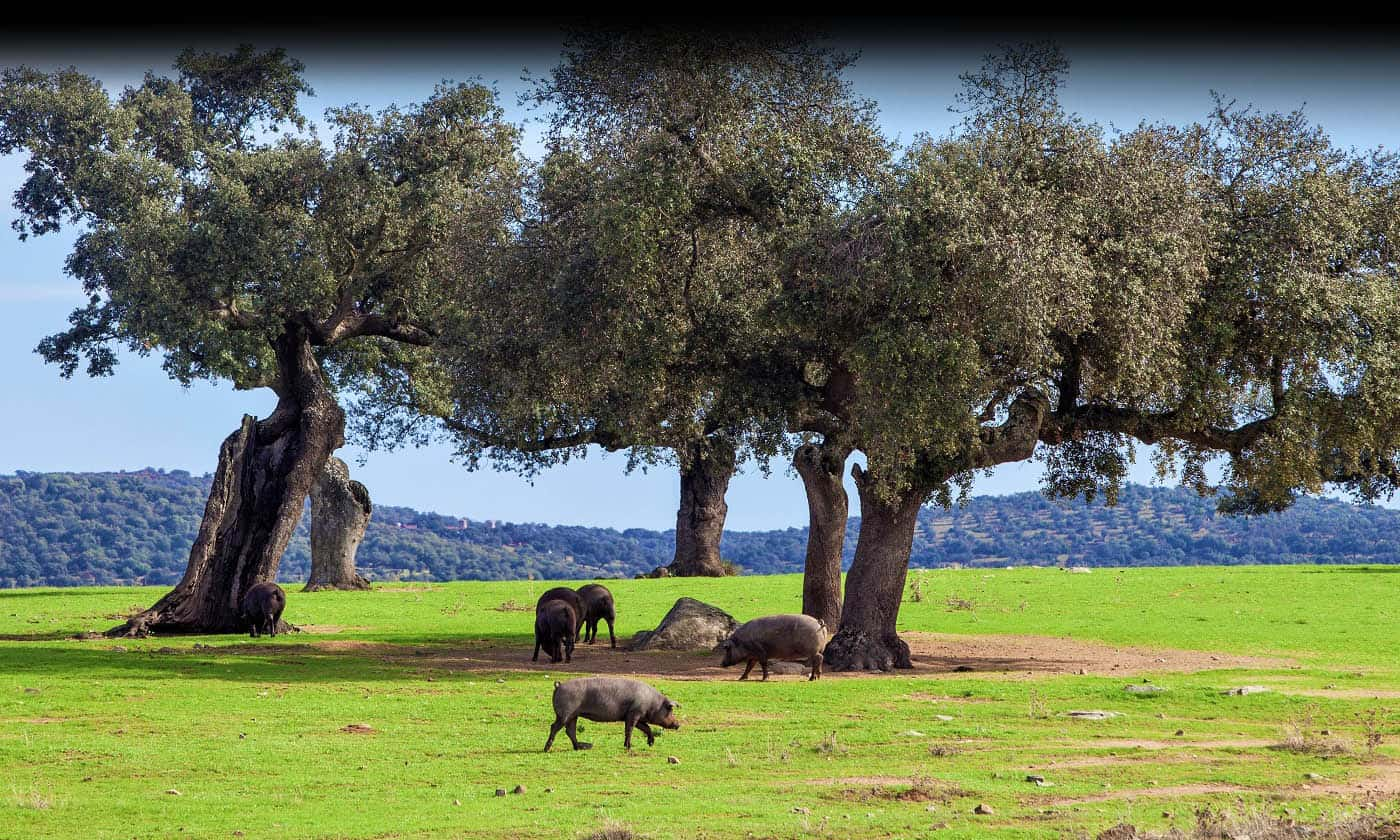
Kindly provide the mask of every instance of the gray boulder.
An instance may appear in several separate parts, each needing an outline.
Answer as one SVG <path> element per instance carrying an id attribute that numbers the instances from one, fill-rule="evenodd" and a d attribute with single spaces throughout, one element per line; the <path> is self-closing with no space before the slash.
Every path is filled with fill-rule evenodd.
<path id="1" fill-rule="evenodd" d="M 633 639 L 629 649 L 636 650 L 712 650 L 732 634 L 739 624 L 731 615 L 715 607 L 688 597 L 679 598 L 655 630 L 639 632 Z"/>

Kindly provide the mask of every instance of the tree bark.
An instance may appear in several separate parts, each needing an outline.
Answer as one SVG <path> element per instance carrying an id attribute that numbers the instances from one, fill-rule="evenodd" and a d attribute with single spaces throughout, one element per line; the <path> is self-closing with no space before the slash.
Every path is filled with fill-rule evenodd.
<path id="1" fill-rule="evenodd" d="M 890 498 L 877 494 L 874 479 L 857 465 L 853 469 L 861 502 L 861 522 L 855 555 L 846 583 L 846 596 L 839 629 L 824 651 L 824 667 L 830 670 L 886 670 L 912 667 L 908 645 L 897 635 L 896 623 L 904 588 L 917 517 L 928 492 L 924 486 L 916 486 Z"/>
<path id="2" fill-rule="evenodd" d="M 336 457 L 329 457 L 318 480 L 311 489 L 311 522 L 310 533 L 311 573 L 303 591 L 310 592 L 327 589 L 350 590 L 365 590 L 370 588 L 369 580 L 356 573 L 355 560 L 358 547 L 363 538 L 372 513 L 372 505 L 367 489 L 363 484 L 350 478 L 347 463 Z"/>
<path id="3" fill-rule="evenodd" d="M 803 613 L 822 620 L 831 633 L 838 627 L 841 617 L 841 568 L 845 535 L 849 513 L 849 502 L 843 483 L 844 465 L 851 449 L 830 443 L 804 445 L 794 454 L 794 466 L 804 483 L 809 510 L 809 528 L 803 586 Z"/>
<path id="4" fill-rule="evenodd" d="M 150 608 L 109 631 L 108 636 L 145 636 L 151 634 L 207 634 L 240 632 L 245 629 L 238 610 L 243 594 L 255 583 L 274 580 L 286 545 L 303 514 L 306 497 L 331 454 L 343 444 L 345 416 L 328 389 L 305 327 L 292 322 L 273 343 L 279 369 L 276 389 L 280 400 L 272 415 L 260 421 L 246 415 L 240 428 L 224 441 L 203 519 L 191 550 L 186 572 L 178 585 Z"/>
<path id="5" fill-rule="evenodd" d="M 677 518 L 675 556 L 668 569 L 673 576 L 723 576 L 727 573 L 720 554 L 720 546 L 727 509 L 725 494 L 736 467 L 735 449 L 726 439 L 712 439 L 692 443 L 682 459 L 680 503 Z"/>

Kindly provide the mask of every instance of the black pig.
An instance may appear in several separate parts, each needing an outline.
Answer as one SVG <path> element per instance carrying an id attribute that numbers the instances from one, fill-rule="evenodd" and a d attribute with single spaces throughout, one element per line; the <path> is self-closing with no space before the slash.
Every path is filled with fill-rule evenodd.
<path id="1" fill-rule="evenodd" d="M 652 725 L 674 730 L 681 728 L 674 716 L 675 703 L 652 687 L 639 681 L 617 677 L 588 677 L 555 684 L 552 701 L 556 717 L 552 725 L 544 750 L 549 751 L 559 730 L 564 728 L 575 750 L 590 749 L 592 744 L 578 741 L 576 730 L 579 717 L 596 722 L 625 722 L 624 747 L 630 750 L 633 727 L 639 728 L 646 737 L 649 746 L 654 745 L 655 735 Z"/>
<path id="2" fill-rule="evenodd" d="M 764 681 L 768 679 L 768 665 L 770 661 L 802 661 L 812 668 L 809 680 L 814 680 L 821 676 L 823 659 L 821 652 L 826 642 L 826 629 L 824 623 L 811 616 L 796 614 L 759 617 L 741 625 L 720 647 L 724 655 L 722 666 L 727 667 L 747 660 L 747 666 L 740 680 L 746 680 L 756 661 L 762 665 Z"/>
<path id="3" fill-rule="evenodd" d="M 578 625 L 574 628 L 575 636 L 579 635 L 586 612 L 586 605 L 578 592 L 568 587 L 555 587 L 543 593 L 537 601 L 537 613 L 544 604 L 550 601 L 563 601 L 569 604 L 574 611 Z"/>
<path id="4" fill-rule="evenodd" d="M 558 663 L 561 659 L 570 663 L 575 644 L 578 622 L 574 609 L 568 602 L 561 600 L 552 600 L 540 604 L 537 610 L 535 626 L 536 643 L 532 661 L 537 661 L 542 647 L 549 656 L 551 663 Z"/>
<path id="5" fill-rule="evenodd" d="M 285 607 L 285 594 L 281 587 L 271 582 L 261 582 L 250 587 L 242 598 L 240 606 L 241 617 L 250 627 L 250 636 L 255 638 L 266 632 L 275 638 L 278 631 L 278 626 Z"/>
<path id="6" fill-rule="evenodd" d="M 604 586 L 597 584 L 588 584 L 576 590 L 584 605 L 584 618 L 585 632 L 583 638 L 584 643 L 592 644 L 596 639 L 599 620 L 606 621 L 609 632 L 610 644 L 612 648 L 616 648 L 614 633 L 615 605 L 611 592 Z"/>

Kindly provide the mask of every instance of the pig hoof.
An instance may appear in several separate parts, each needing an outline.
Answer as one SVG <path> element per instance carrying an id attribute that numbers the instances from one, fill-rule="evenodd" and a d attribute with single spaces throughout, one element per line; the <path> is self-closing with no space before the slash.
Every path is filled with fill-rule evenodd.
<path id="1" fill-rule="evenodd" d="M 580 742 L 574 745 L 574 750 L 586 750 L 591 749 L 593 745 L 587 742 Z"/>

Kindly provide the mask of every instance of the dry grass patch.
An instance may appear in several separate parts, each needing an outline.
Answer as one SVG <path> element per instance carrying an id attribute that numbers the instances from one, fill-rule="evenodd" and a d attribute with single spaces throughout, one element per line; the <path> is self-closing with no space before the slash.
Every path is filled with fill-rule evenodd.
<path id="1" fill-rule="evenodd" d="M 1280 818 L 1257 813 L 1234 816 L 1207 808 L 1197 811 L 1195 824 L 1189 829 L 1174 829 L 1164 832 L 1144 832 L 1129 824 L 1120 824 L 1098 834 L 1095 840 L 1238 840 L 1243 837 L 1252 840 L 1400 840 L 1400 823 L 1393 818 L 1357 814 L 1345 815 L 1328 822 L 1307 824 L 1288 818 Z"/>

